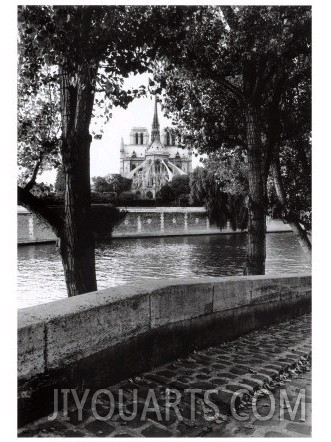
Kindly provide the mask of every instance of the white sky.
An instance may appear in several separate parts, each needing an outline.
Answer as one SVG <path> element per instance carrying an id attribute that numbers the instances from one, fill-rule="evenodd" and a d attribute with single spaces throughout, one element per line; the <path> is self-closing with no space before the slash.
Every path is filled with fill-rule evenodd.
<path id="1" fill-rule="evenodd" d="M 90 165 L 91 177 L 96 176 L 104 176 L 110 173 L 119 173 L 120 165 L 120 147 L 121 137 L 123 137 L 125 145 L 129 143 L 129 134 L 132 127 L 137 126 L 146 126 L 150 133 L 154 109 L 154 95 L 149 97 L 137 99 L 130 104 L 126 110 L 119 107 L 114 107 L 112 111 L 112 117 L 109 122 L 104 127 L 104 133 L 101 140 L 93 140 L 91 144 L 90 155 Z M 147 88 L 149 75 L 147 74 L 132 76 L 125 80 L 124 85 L 124 89 L 135 88 L 145 84 Z M 57 172 L 53 170 L 45 172 L 38 177 L 38 182 L 54 183 Z M 158 113 L 161 130 L 167 126 L 171 126 L 171 121 L 162 115 L 160 102 L 158 104 Z M 192 155 L 193 169 L 199 164 L 199 158 Z"/>

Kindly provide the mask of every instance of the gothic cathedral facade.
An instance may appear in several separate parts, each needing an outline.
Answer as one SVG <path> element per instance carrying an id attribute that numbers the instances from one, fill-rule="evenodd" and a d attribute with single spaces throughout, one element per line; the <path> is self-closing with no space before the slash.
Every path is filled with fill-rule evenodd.
<path id="1" fill-rule="evenodd" d="M 171 181 L 174 176 L 179 175 L 186 175 L 192 172 L 192 151 L 188 148 L 180 148 L 167 127 L 160 134 L 160 129 L 157 106 L 157 100 L 155 97 L 155 105 L 150 139 L 148 129 L 144 127 L 134 127 L 130 133 L 130 144 L 124 144 L 122 138 L 120 149 L 120 174 L 124 177 L 132 179 L 132 190 L 138 198 L 147 199 L 154 199 L 162 186 Z"/>

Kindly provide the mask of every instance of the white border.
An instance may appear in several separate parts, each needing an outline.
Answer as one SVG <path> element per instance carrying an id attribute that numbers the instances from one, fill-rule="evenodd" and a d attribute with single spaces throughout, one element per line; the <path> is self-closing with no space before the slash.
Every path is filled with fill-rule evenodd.
<path id="1" fill-rule="evenodd" d="M 265 1 L 215 2 L 207 1 L 193 2 L 183 1 L 149 2 L 122 1 L 112 2 L 99 0 L 87 2 L 66 1 L 65 4 L 146 4 L 179 4 L 183 5 L 198 4 L 284 5 L 313 5 L 313 440 L 324 440 L 329 433 L 328 401 L 330 344 L 329 340 L 330 308 L 331 293 L 329 276 L 330 272 L 330 229 L 331 215 L 329 194 L 331 174 L 331 148 L 330 141 L 331 117 L 330 106 L 331 100 L 330 91 L 331 73 L 330 66 L 331 40 L 330 36 L 331 18 L 330 2 L 321 0 L 307 1 Z M 1 432 L 4 440 L 16 439 L 16 280 L 16 107 L 16 6 L 20 3 L 2 4 L 1 13 L 1 92 L 1 145 L 2 153 L 1 172 L 2 210 L 1 223 L 2 281 L 2 306 L 1 335 L 3 339 L 1 373 L 2 387 L 2 425 Z M 60 1 L 34 1 L 26 4 L 64 4 Z"/>

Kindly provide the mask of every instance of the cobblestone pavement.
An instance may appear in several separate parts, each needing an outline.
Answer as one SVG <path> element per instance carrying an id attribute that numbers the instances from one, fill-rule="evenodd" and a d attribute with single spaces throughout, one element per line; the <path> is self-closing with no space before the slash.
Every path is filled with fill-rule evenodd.
<path id="1" fill-rule="evenodd" d="M 134 437 L 164 437 L 179 436 L 234 437 L 243 436 L 288 437 L 309 436 L 311 431 L 311 387 L 310 372 L 311 332 L 310 315 L 304 315 L 295 319 L 249 333 L 236 340 L 203 350 L 197 351 L 187 357 L 163 365 L 132 379 L 127 380 L 103 390 L 94 399 L 87 399 L 80 411 L 75 407 L 71 407 L 67 413 L 62 412 L 52 421 L 45 417 L 18 430 L 18 437 Z M 286 391 L 288 403 L 294 410 L 298 394 L 303 389 L 306 397 L 299 405 L 297 413 L 291 414 L 291 408 L 283 410 L 280 414 L 280 391 Z M 270 412 L 270 391 L 275 395 L 275 413 L 267 420 L 261 420 L 258 415 L 265 416 Z M 258 394 L 260 398 L 252 409 L 251 402 Z M 239 421 L 233 417 L 234 411 L 243 419 Z M 305 415 L 301 414 L 303 402 L 305 406 Z"/>
<path id="2" fill-rule="evenodd" d="M 223 425 L 214 425 L 212 430 L 204 435 L 206 437 L 311 437 L 311 417 L 312 413 L 311 404 L 311 375 L 309 367 L 309 370 L 285 381 L 281 381 L 284 385 L 266 393 L 264 397 L 256 401 L 256 405 L 253 413 L 253 406 L 250 404 L 237 413 L 244 421 L 239 421 L 231 416 Z M 287 396 L 289 407 L 285 401 L 282 408 L 280 397 L 286 398 Z M 273 406 L 269 394 L 273 397 L 275 401 Z M 298 409 L 296 410 L 296 404 L 298 404 Z"/>

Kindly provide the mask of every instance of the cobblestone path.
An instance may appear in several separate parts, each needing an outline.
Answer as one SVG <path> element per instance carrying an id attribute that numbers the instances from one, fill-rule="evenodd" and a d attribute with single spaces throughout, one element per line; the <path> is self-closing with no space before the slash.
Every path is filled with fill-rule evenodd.
<path id="1" fill-rule="evenodd" d="M 203 435 L 206 437 L 311 437 L 311 418 L 312 414 L 311 403 L 311 370 L 307 371 L 287 380 L 281 388 L 276 388 L 275 391 L 268 392 L 264 397 L 257 401 L 253 413 L 251 404 L 243 408 L 238 414 L 244 421 L 239 421 L 231 416 L 221 425 L 214 425 L 213 430 Z M 285 397 L 284 391 L 289 402 L 289 406 L 282 407 L 280 397 Z M 272 408 L 269 394 L 272 395 L 275 401 Z M 298 408 L 295 413 L 295 406 L 297 402 Z"/>
<path id="2" fill-rule="evenodd" d="M 59 413 L 56 419 L 51 421 L 45 417 L 18 430 L 18 437 L 94 437 L 160 437 L 183 436 L 233 437 L 242 436 L 290 437 L 309 436 L 311 431 L 311 385 L 309 367 L 311 348 L 311 315 L 305 315 L 292 320 L 260 329 L 231 342 L 223 343 L 218 346 L 194 352 L 188 357 L 165 364 L 141 375 L 105 389 L 96 396 L 95 400 L 87 399 L 80 412 L 76 407 L 69 408 L 68 413 Z M 292 415 L 290 407 L 279 413 L 280 391 L 286 391 L 288 402 L 294 410 L 298 394 L 303 388 L 305 396 L 304 402 L 306 414 L 302 415 L 300 405 L 297 412 Z M 275 412 L 268 421 L 256 417 L 267 415 L 270 411 L 270 390 L 275 395 Z M 258 391 L 261 397 L 257 402 L 255 416 L 252 411 L 251 398 L 256 397 Z M 235 407 L 239 416 L 245 420 L 238 421 L 233 416 Z"/>

